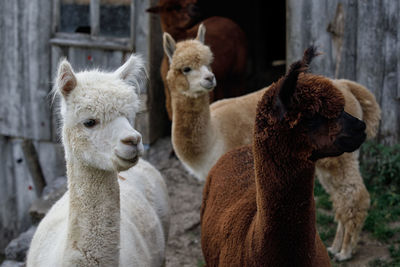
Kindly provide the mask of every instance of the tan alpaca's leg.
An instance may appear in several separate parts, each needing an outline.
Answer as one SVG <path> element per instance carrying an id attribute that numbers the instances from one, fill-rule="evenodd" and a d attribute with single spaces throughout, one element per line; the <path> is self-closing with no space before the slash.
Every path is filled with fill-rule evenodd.
<path id="1" fill-rule="evenodd" d="M 335 255 L 336 254 L 341 250 L 344 234 L 344 230 L 343 223 L 340 221 L 339 220 L 336 234 L 334 240 L 332 244 L 327 250 L 331 253 Z"/>
<path id="2" fill-rule="evenodd" d="M 345 154 L 333 160 L 329 159 L 320 163 L 321 171 L 317 171 L 318 177 L 326 191 L 330 194 L 335 211 L 335 220 L 338 221 L 338 226 L 332 246 L 328 248 L 329 252 L 336 254 L 335 258 L 340 261 L 349 259 L 352 255 L 352 251 L 355 249 L 370 203 L 369 195 L 359 171 L 358 153 L 354 152 L 349 154 Z"/>
<path id="3" fill-rule="evenodd" d="M 356 247 L 363 224 L 367 215 L 367 212 L 370 205 L 370 201 L 369 194 L 363 182 L 359 169 L 358 154 L 356 153 L 352 153 L 342 160 L 343 164 L 341 164 L 343 168 L 342 177 L 335 177 L 340 183 L 340 190 L 337 190 L 338 195 L 334 198 L 336 203 L 334 205 L 336 209 L 336 216 L 343 223 L 344 229 L 344 236 L 340 252 L 335 257 L 338 261 L 342 261 L 350 259 Z"/>
<path id="4" fill-rule="evenodd" d="M 338 261 L 342 261 L 350 259 L 352 255 L 352 250 L 351 241 L 354 229 L 353 225 L 346 224 L 344 228 L 344 235 L 342 245 L 341 252 L 335 255 L 335 259 Z"/>

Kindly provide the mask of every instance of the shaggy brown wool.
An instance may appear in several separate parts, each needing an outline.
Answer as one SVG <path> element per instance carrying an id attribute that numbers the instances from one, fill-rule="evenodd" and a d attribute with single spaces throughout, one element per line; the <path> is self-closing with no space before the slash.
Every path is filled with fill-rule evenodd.
<path id="1" fill-rule="evenodd" d="M 262 215 L 257 215 L 256 186 L 253 154 L 251 145 L 230 151 L 222 157 L 210 172 L 203 192 L 203 203 L 201 211 L 202 233 L 202 248 L 207 267 L 218 266 L 258 266 L 330 266 L 329 256 L 318 234 L 315 233 L 315 226 L 310 235 L 305 234 L 304 229 L 299 229 L 302 218 L 298 212 L 291 213 L 292 209 L 286 213 L 280 214 L 281 220 L 276 223 L 281 226 L 279 230 L 269 235 L 268 239 L 262 240 L 256 238 L 264 236 L 264 231 L 272 228 L 277 225 L 267 225 L 258 222 L 257 217 Z M 280 242 L 288 241 L 279 257 L 287 258 L 288 264 L 284 265 L 278 258 L 271 258 L 271 247 Z M 303 264 L 296 262 L 296 252 L 300 246 L 304 251 L 312 247 L 313 252 L 309 254 L 310 258 Z M 289 192 L 281 197 L 288 196 L 295 204 L 299 212 L 307 208 L 302 200 L 296 199 Z M 315 215 L 306 219 L 305 223 L 315 220 Z M 273 201 L 277 208 L 284 207 L 284 205 Z M 299 240 L 308 242 L 307 246 L 299 244 Z M 311 186 L 311 181 L 306 181 L 306 185 Z M 296 242 L 291 242 L 296 238 L 300 239 Z M 269 171 L 265 164 L 265 171 Z M 282 183 L 289 183 L 289 181 L 282 181 Z M 307 209 L 314 209 L 313 205 Z"/>
<path id="2" fill-rule="evenodd" d="M 345 101 L 342 93 L 326 78 L 302 72 L 315 53 L 315 49 L 308 49 L 302 61 L 293 64 L 288 74 L 267 90 L 258 104 L 255 122 L 253 146 L 236 149 L 224 155 L 210 171 L 203 193 L 203 200 L 201 212 L 202 236 L 202 247 L 207 266 L 330 266 L 330 258 L 316 231 L 314 197 L 313 193 L 315 161 L 310 159 L 333 155 L 334 142 L 343 131 L 344 124 L 339 124 L 338 118 L 342 118 Z M 366 125 L 354 118 L 358 133 L 364 131 Z M 312 128 L 321 116 L 323 122 L 316 133 Z M 354 149 L 365 139 L 365 135 L 360 135 Z"/>

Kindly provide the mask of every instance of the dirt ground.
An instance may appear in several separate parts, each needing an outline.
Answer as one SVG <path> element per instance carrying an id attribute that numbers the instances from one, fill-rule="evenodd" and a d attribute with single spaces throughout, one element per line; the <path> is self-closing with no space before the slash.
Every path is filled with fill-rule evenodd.
<path id="1" fill-rule="evenodd" d="M 196 178 L 188 173 L 176 157 L 171 155 L 172 148 L 170 138 L 159 139 L 150 149 L 145 157 L 148 160 L 161 172 L 166 181 L 169 192 L 171 211 L 171 220 L 166 259 L 166 267 L 172 267 L 201 266 L 203 261 L 200 240 L 200 208 L 201 204 L 203 183 L 196 180 Z"/>
<path id="2" fill-rule="evenodd" d="M 175 157 L 171 155 L 172 148 L 170 138 L 166 137 L 157 141 L 147 152 L 145 158 L 161 171 L 166 180 L 169 192 L 171 207 L 171 224 L 168 243 L 166 265 L 168 267 L 176 267 L 203 266 L 204 261 L 202 256 L 200 240 L 200 211 L 203 183 L 199 182 L 185 170 L 181 163 Z M 342 263 L 331 262 L 333 266 L 348 267 L 358 267 L 371 266 L 368 263 L 376 259 L 380 259 L 384 260 L 389 258 L 388 245 L 379 242 L 373 239 L 366 233 L 362 233 L 357 251 L 352 260 Z"/>

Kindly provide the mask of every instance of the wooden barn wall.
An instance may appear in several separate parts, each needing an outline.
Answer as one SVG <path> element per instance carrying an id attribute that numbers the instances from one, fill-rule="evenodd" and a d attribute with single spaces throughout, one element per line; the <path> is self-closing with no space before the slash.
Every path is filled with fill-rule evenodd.
<path id="1" fill-rule="evenodd" d="M 52 0 L 15 0 L 11 1 L 0 1 L 0 142 L 0 255 L 9 241 L 30 225 L 28 210 L 33 200 L 37 198 L 36 190 L 23 146 L 26 139 L 33 143 L 38 156 L 44 178 L 48 182 L 65 173 L 62 146 L 52 141 L 53 131 L 50 106 L 48 94 L 51 89 L 50 65 L 51 61 L 49 40 L 51 35 L 51 20 Z"/>
<path id="2" fill-rule="evenodd" d="M 382 108 L 382 119 L 378 137 L 379 141 L 388 144 L 399 143 L 400 139 L 400 2 L 389 0 L 287 0 L 287 62 L 290 63 L 301 58 L 303 50 L 314 43 L 324 54 L 315 59 L 311 67 L 312 72 L 322 74 L 332 78 L 344 78 L 354 80 L 369 88 L 375 95 Z"/>

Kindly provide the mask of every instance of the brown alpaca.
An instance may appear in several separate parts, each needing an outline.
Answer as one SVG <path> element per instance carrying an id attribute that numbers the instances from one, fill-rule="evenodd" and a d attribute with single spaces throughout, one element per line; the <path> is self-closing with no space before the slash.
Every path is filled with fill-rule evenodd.
<path id="1" fill-rule="evenodd" d="M 205 36 L 205 42 L 211 49 L 214 55 L 215 59 L 211 66 L 218 82 L 218 84 L 214 91 L 210 93 L 210 98 L 211 102 L 220 99 L 242 95 L 246 93 L 244 83 L 247 58 L 247 43 L 245 34 L 239 26 L 231 20 L 226 18 L 213 16 L 200 22 L 208 29 Z M 191 14 L 190 10 L 197 1 L 195 0 L 160 0 L 159 4 L 146 10 L 149 12 L 159 14 L 161 19 L 161 25 L 163 32 L 167 32 L 177 41 L 195 38 L 200 24 Z M 168 58 L 165 54 L 161 66 L 161 75 L 163 80 L 166 98 L 166 108 L 170 119 L 172 119 L 172 111 L 170 90 L 166 79 L 169 68 Z"/>
<path id="2" fill-rule="evenodd" d="M 210 171 L 204 190 L 201 214 L 202 247 L 207 266 L 330 266 L 330 258 L 316 230 L 314 197 L 313 193 L 315 161 L 321 158 L 340 155 L 344 152 L 355 151 L 365 139 L 365 123 L 343 111 L 345 102 L 342 92 L 334 86 L 330 80 L 323 77 L 305 73 L 308 64 L 315 55 L 315 48 L 308 48 L 302 60 L 293 64 L 287 74 L 267 90 L 258 104 L 255 122 L 253 146 L 239 148 L 225 154 Z"/>

